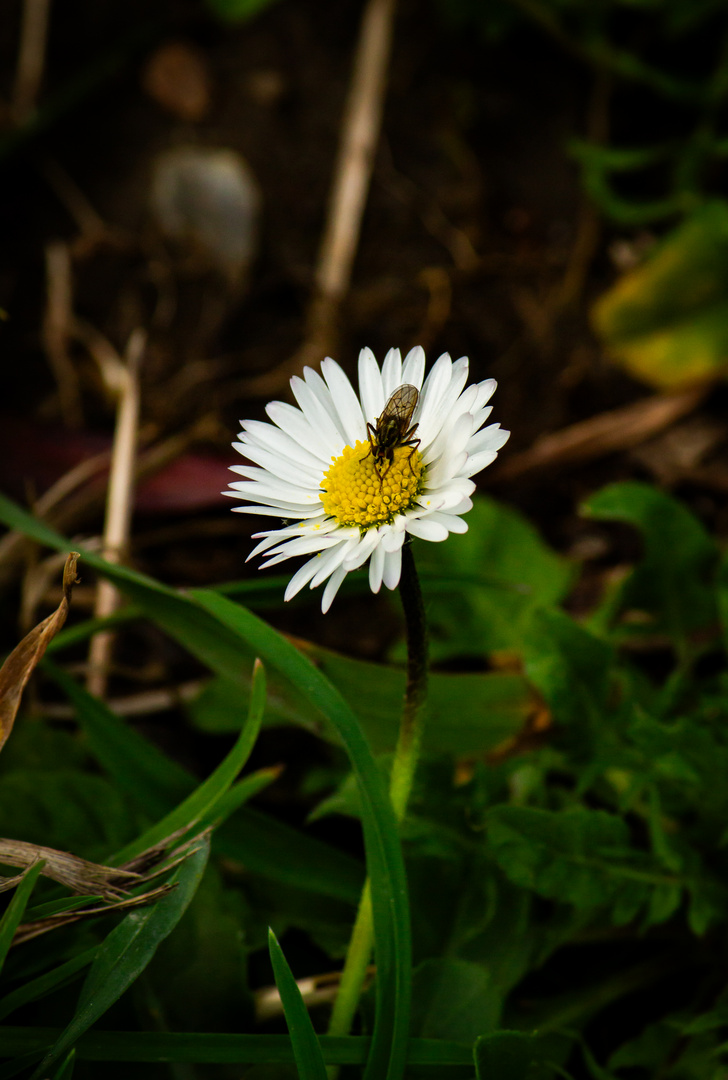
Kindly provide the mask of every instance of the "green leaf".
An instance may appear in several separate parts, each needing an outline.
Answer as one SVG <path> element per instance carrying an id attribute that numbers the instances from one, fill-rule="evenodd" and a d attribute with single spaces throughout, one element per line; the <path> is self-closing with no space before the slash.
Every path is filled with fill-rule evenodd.
<path id="1" fill-rule="evenodd" d="M 525 667 L 526 675 L 544 696 L 559 723 L 572 725 L 581 732 L 601 724 L 610 707 L 611 673 L 615 657 L 613 648 L 576 624 L 569 616 L 562 612 L 545 610 L 534 613 L 524 641 Z"/>
<path id="2" fill-rule="evenodd" d="M 510 880 L 543 896 L 571 904 L 581 910 L 607 905 L 613 906 L 613 920 L 620 924 L 630 920 L 648 900 L 654 887 L 675 885 L 679 880 L 655 867 L 649 855 L 630 847 L 629 830 L 622 819 L 606 812 L 577 807 L 557 812 L 528 807 L 500 805 L 489 811 L 487 818 L 488 849 Z"/>
<path id="3" fill-rule="evenodd" d="M 134 571 L 104 561 L 88 551 L 81 558 L 112 581 L 152 619 L 217 674 L 236 680 L 245 656 L 256 655 L 283 673 L 307 700 L 337 726 L 362 786 L 365 844 L 372 888 L 377 966 L 379 975 L 374 1036 L 366 1073 L 367 1080 L 401 1077 L 406 1052 L 409 1018 L 411 947 L 406 882 L 396 823 L 385 786 L 354 714 L 331 684 L 287 640 L 243 608 L 209 591 L 193 593 L 194 601 Z M 70 549 L 67 540 L 0 495 L 0 520 L 58 551 Z"/>
<path id="4" fill-rule="evenodd" d="M 89 749 L 123 792 L 132 799 L 152 818 L 160 818 L 189 794 L 193 782 L 190 774 L 122 720 L 103 702 L 91 695 L 61 668 L 46 657 L 43 662 L 43 669 L 61 688 L 76 711 L 76 719 L 84 733 Z M 241 724 L 236 716 L 235 731 Z"/>
<path id="5" fill-rule="evenodd" d="M 236 810 L 233 818 L 217 828 L 213 838 L 213 849 L 246 865 L 249 871 L 354 904 L 358 901 L 364 879 L 360 864 L 352 857 L 255 809 Z M 149 816 L 156 819 L 169 813 L 196 789 L 195 779 L 119 718 L 102 702 L 94 698 L 54 664 L 45 660 L 48 673 L 66 689 L 77 709 L 77 718 L 95 755 L 120 789 L 136 801 Z M 225 681 L 229 689 L 228 706 L 234 713 L 241 693 L 238 685 Z M 4 788 L 0 784 L 0 811 Z M 232 701 L 233 689 L 238 698 Z M 88 778 L 102 783 L 101 778 Z"/>
<path id="6" fill-rule="evenodd" d="M 526 1032 L 501 1030 L 484 1035 L 477 1039 L 474 1048 L 474 1056 L 477 1080 L 526 1080 L 534 1075 L 532 1068 L 543 1060 L 543 1053 L 538 1036 Z"/>
<path id="7" fill-rule="evenodd" d="M 621 610 L 636 609 L 652 616 L 647 628 L 650 633 L 668 634 L 681 655 L 695 652 L 694 635 L 717 621 L 715 587 L 718 559 L 718 547 L 698 520 L 675 499 L 645 484 L 632 481 L 609 485 L 592 497 L 582 508 L 582 512 L 593 518 L 627 522 L 640 530 L 644 541 L 644 558 L 622 585 L 620 600 Z"/>
<path id="8" fill-rule="evenodd" d="M 411 949 L 406 884 L 396 823 L 384 782 L 354 714 L 337 691 L 306 658 L 287 641 L 247 610 L 211 592 L 197 591 L 193 595 L 206 611 L 216 616 L 225 627 L 238 633 L 271 665 L 282 671 L 290 682 L 335 725 L 346 748 L 359 781 L 362 801 L 362 820 L 372 892 L 378 977 L 374 1037 L 365 1075 L 369 1077 L 400 1077 L 405 1058 L 409 1024 L 410 964 Z"/>
<path id="9" fill-rule="evenodd" d="M 327 1080 L 326 1068 L 318 1039 L 298 986 L 273 931 L 269 928 L 269 950 L 277 987 L 279 991 L 286 1021 L 291 1037 L 291 1042 L 300 1080 Z"/>
<path id="10" fill-rule="evenodd" d="M 16 887 L 8 905 L 0 921 L 0 972 L 3 967 L 14 936 L 22 918 L 32 892 L 46 862 L 41 859 L 28 868 L 23 875 L 21 881 Z"/>
<path id="11" fill-rule="evenodd" d="M 116 854 L 113 860 L 119 863 L 135 857 L 148 848 L 153 847 L 178 830 L 214 821 L 225 804 L 228 814 L 236 809 L 241 797 L 250 797 L 258 788 L 258 781 L 249 782 L 238 788 L 231 800 L 229 789 L 250 755 L 259 733 L 265 699 L 266 686 L 264 669 L 262 663 L 256 662 L 247 717 L 236 743 L 223 761 L 205 781 L 188 797 L 135 841 Z"/>
<path id="12" fill-rule="evenodd" d="M 495 1027 L 499 1018 L 502 997 L 493 986 L 491 975 L 486 966 L 459 958 L 443 957 L 428 959 L 418 966 L 414 973 L 413 990 L 413 1031 L 424 1037 L 452 1039 L 472 1043 L 480 1034 Z"/>
<path id="13" fill-rule="evenodd" d="M 667 236 L 642 265 L 626 274 L 600 299 L 593 312 L 594 325 L 608 352 L 633 375 L 654 386 L 670 388 L 725 375 L 728 352 L 728 203 L 714 199 L 698 209 Z"/>
<path id="14" fill-rule="evenodd" d="M 574 578 L 574 567 L 544 544 L 535 529 L 514 510 L 484 496 L 475 496 L 468 520 L 468 533 L 451 536 L 446 544 L 419 544 L 417 551 L 417 560 L 427 607 L 433 659 L 439 661 L 455 656 L 483 656 L 498 650 L 519 650 L 525 626 L 535 608 L 555 606 L 565 597 Z"/>
<path id="15" fill-rule="evenodd" d="M 159 945 L 173 930 L 189 904 L 202 878 L 209 854 L 209 839 L 200 836 L 195 842 L 195 848 L 171 876 L 170 883 L 177 886 L 150 907 L 133 911 L 108 935 L 101 947 L 84 983 L 74 1017 L 54 1042 L 33 1075 L 33 1080 L 43 1076 L 51 1064 L 67 1053 L 82 1034 L 119 999 L 149 963 Z"/>
<path id="16" fill-rule="evenodd" d="M 53 1074 L 53 1080 L 71 1080 L 74 1069 L 76 1054 L 75 1048 L 72 1048 L 68 1053 L 63 1061 Z"/>
<path id="17" fill-rule="evenodd" d="M 433 673 L 429 677 L 423 744 L 425 751 L 458 755 L 481 754 L 519 733 L 534 710 L 535 698 L 526 678 L 514 673 Z M 305 651 L 319 669 L 337 688 L 355 711 L 375 753 L 391 751 L 395 745 L 405 684 L 405 672 L 398 668 L 349 658 L 317 645 L 307 643 Z M 205 697 L 201 705 L 192 704 L 193 721 L 198 721 L 203 710 L 203 730 L 230 731 L 233 702 L 241 691 L 227 680 L 217 679 L 203 693 Z M 318 720 L 315 727 L 321 736 L 337 743 L 341 742 L 334 726 Z M 281 720 L 299 722 L 304 710 L 299 708 L 297 716 L 281 716 Z M 308 716 L 303 725 L 310 729 L 312 717 Z"/>
<path id="18" fill-rule="evenodd" d="M 98 951 L 98 945 L 85 950 L 52 970 L 26 982 L 15 990 L 0 999 L 0 1021 L 22 1006 L 42 998 L 56 990 L 72 983 L 83 969 L 93 961 Z M 82 902 L 87 902 L 85 897 Z"/>
<path id="19" fill-rule="evenodd" d="M 76 1047 L 78 1060 L 125 1062 L 181 1062 L 223 1064 L 293 1064 L 294 1058 L 290 1037 L 283 1035 L 215 1034 L 192 1032 L 100 1031 L 94 1030 L 80 1038 Z M 448 1041 L 412 1038 L 408 1045 L 407 1064 L 414 1066 L 472 1066 L 473 1054 L 471 1045 Z M 56 1028 L 0 1027 L 0 1057 L 37 1054 L 58 1038 L 59 1032 Z M 359 1036 L 335 1037 L 321 1036 L 320 1042 L 326 1064 L 365 1064 L 371 1046 L 371 1038 Z"/>

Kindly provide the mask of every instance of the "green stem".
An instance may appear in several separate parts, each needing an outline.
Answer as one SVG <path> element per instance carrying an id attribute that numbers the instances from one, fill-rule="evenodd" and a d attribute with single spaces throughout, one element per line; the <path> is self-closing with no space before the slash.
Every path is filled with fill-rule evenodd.
<path id="1" fill-rule="evenodd" d="M 424 705 L 427 691 L 428 649 L 426 621 L 423 600 L 410 544 L 408 540 L 403 547 L 401 576 L 399 588 L 405 616 L 407 641 L 407 680 L 399 732 L 390 779 L 390 796 L 397 821 L 404 819 L 411 792 L 420 749 Z M 374 942 L 370 886 L 368 879 L 363 890 L 328 1030 L 329 1035 L 343 1036 L 349 1033 L 360 999 Z"/>

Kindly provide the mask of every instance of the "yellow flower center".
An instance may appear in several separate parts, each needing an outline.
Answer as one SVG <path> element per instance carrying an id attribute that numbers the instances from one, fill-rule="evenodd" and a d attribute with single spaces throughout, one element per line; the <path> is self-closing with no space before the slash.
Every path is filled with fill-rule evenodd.
<path id="1" fill-rule="evenodd" d="M 369 442 L 357 441 L 354 447 L 346 446 L 340 457 L 332 460 L 332 465 L 324 475 L 321 485 L 322 491 L 321 499 L 325 512 L 343 526 L 357 526 L 364 531 L 392 520 L 394 516 L 412 506 L 417 495 L 420 491 L 423 466 L 420 453 L 413 447 L 395 447 L 391 464 L 386 458 L 376 465 Z"/>

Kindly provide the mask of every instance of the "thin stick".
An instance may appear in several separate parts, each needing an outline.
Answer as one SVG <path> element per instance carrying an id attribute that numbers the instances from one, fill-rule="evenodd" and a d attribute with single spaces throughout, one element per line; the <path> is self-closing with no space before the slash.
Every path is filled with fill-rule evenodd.
<path id="1" fill-rule="evenodd" d="M 362 219 L 370 184 L 376 150 L 379 139 L 391 48 L 396 0 L 368 0 L 362 21 L 342 123 L 341 135 L 329 202 L 329 207 L 315 272 L 315 291 L 308 311 L 305 341 L 293 357 L 275 371 L 250 380 L 247 387 L 249 393 L 268 395 L 287 388 L 290 375 L 298 374 L 305 364 L 319 361 L 323 354 L 336 350 L 338 309 L 349 288 L 353 264 L 359 242 Z"/>
<path id="2" fill-rule="evenodd" d="M 109 482 L 103 544 L 103 555 L 108 561 L 119 562 L 128 548 L 131 521 L 140 402 L 140 395 L 138 374 L 146 343 L 146 333 L 138 328 L 132 334 L 128 343 L 120 389 Z M 88 685 L 89 692 L 100 697 L 105 696 L 113 638 L 111 631 L 104 631 L 93 638 L 90 646 Z M 103 619 L 114 613 L 119 603 L 119 593 L 109 581 L 99 581 L 94 617 Z"/>
<path id="3" fill-rule="evenodd" d="M 22 14 L 18 59 L 14 84 L 12 110 L 16 122 L 21 123 L 28 118 L 35 108 L 43 76 L 45 61 L 50 4 L 50 0 L 24 0 Z"/>
<path id="4" fill-rule="evenodd" d="M 51 242 L 45 249 L 47 296 L 43 324 L 43 338 L 46 355 L 58 388 L 59 403 L 63 421 L 68 428 L 80 428 L 83 423 L 83 418 L 78 380 L 68 349 L 72 326 L 72 279 L 70 255 L 67 245 L 62 242 Z"/>
<path id="5" fill-rule="evenodd" d="M 364 14 L 344 117 L 341 141 L 336 165 L 328 218 L 320 249 L 316 283 L 320 295 L 335 303 L 339 302 L 348 289 L 380 131 L 396 0 L 369 0 Z"/>

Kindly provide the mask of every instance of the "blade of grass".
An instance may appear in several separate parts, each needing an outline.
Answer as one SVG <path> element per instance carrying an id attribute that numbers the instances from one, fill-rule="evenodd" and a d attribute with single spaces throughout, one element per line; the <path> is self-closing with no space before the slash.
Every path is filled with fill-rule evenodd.
<path id="1" fill-rule="evenodd" d="M 1 971 L 14 936 L 36 883 L 45 864 L 44 860 L 39 860 L 27 869 L 20 882 L 15 889 L 7 908 L 0 920 L 0 971 Z"/>
<path id="2" fill-rule="evenodd" d="M 98 946 L 93 946 L 53 969 L 27 982 L 22 986 L 0 999 L 0 1021 L 25 1004 L 41 999 L 57 989 L 70 984 L 84 968 L 94 960 L 98 951 Z"/>
<path id="3" fill-rule="evenodd" d="M 251 808 L 236 810 L 234 817 L 216 830 L 212 843 L 213 849 L 246 865 L 250 871 L 309 891 L 356 904 L 365 878 L 357 860 L 327 844 Z M 71 689 L 77 709 L 77 717 L 93 753 L 121 790 L 130 797 L 154 820 L 166 815 L 195 789 L 195 779 L 110 710 L 106 704 L 93 697 L 61 671 L 56 664 L 46 659 L 43 668 L 61 687 Z"/>
<path id="4" fill-rule="evenodd" d="M 279 992 L 287 1025 L 289 1030 L 294 1057 L 300 1080 L 327 1080 L 327 1072 L 319 1042 L 299 988 L 292 973 L 273 930 L 269 928 L 268 937 L 269 950 L 276 984 Z"/>
<path id="5" fill-rule="evenodd" d="M 82 1036 L 76 1044 L 78 1060 L 132 1062 L 187 1062 L 195 1064 L 293 1064 L 294 1058 L 290 1037 L 283 1035 L 244 1035 L 237 1034 L 94 1030 Z M 409 1045 L 407 1060 L 408 1066 L 458 1067 L 461 1074 L 463 1066 L 473 1067 L 473 1047 L 469 1044 L 434 1039 L 412 1038 Z M 60 1029 L 0 1026 L 0 1056 L 39 1054 L 57 1039 Z M 361 1065 L 367 1060 L 372 1038 L 360 1036 L 333 1037 L 322 1035 L 319 1040 L 326 1065 Z"/>
<path id="6" fill-rule="evenodd" d="M 266 686 L 264 666 L 259 660 L 255 663 L 248 713 L 237 741 L 224 760 L 198 788 L 174 809 L 134 841 L 114 855 L 112 862 L 118 863 L 126 861 L 161 842 L 171 834 L 200 822 L 204 818 L 214 818 L 235 779 L 248 759 L 256 741 L 260 729 L 265 701 Z M 229 812 L 236 808 L 235 800 L 228 799 Z M 252 795 L 255 783 L 241 790 Z"/>
<path id="7" fill-rule="evenodd" d="M 151 907 L 133 911 L 106 937 L 85 980 L 74 1016 L 57 1038 L 33 1074 L 32 1080 L 39 1080 L 53 1063 L 70 1050 L 78 1039 L 130 986 L 151 960 L 159 945 L 174 929 L 190 902 L 202 878 L 209 854 L 209 840 L 205 837 L 199 837 L 195 848 L 169 879 L 177 886 Z"/>
<path id="8" fill-rule="evenodd" d="M 401 1077 L 406 1057 L 409 1019 L 411 947 L 407 890 L 397 825 L 382 776 L 354 714 L 336 689 L 294 646 L 252 613 L 213 592 L 198 590 L 191 595 L 227 628 L 239 635 L 271 665 L 275 667 L 335 725 L 349 755 L 360 786 L 363 824 L 372 891 L 378 976 L 374 1033 L 365 1077 Z"/>
<path id="9" fill-rule="evenodd" d="M 82 554 L 85 561 L 109 579 L 173 637 L 216 672 L 236 681 L 244 655 L 257 655 L 279 671 L 335 725 L 348 752 L 362 792 L 362 818 L 372 890 L 378 983 L 373 1041 L 365 1075 L 368 1080 L 394 1080 L 403 1074 L 409 1022 L 411 947 L 406 881 L 396 822 L 383 780 L 355 715 L 335 688 L 283 637 L 245 609 L 210 591 L 192 593 L 192 600 L 130 569 L 110 564 L 91 552 Z M 0 495 L 0 520 L 54 549 L 67 550 L 67 540 Z"/>

